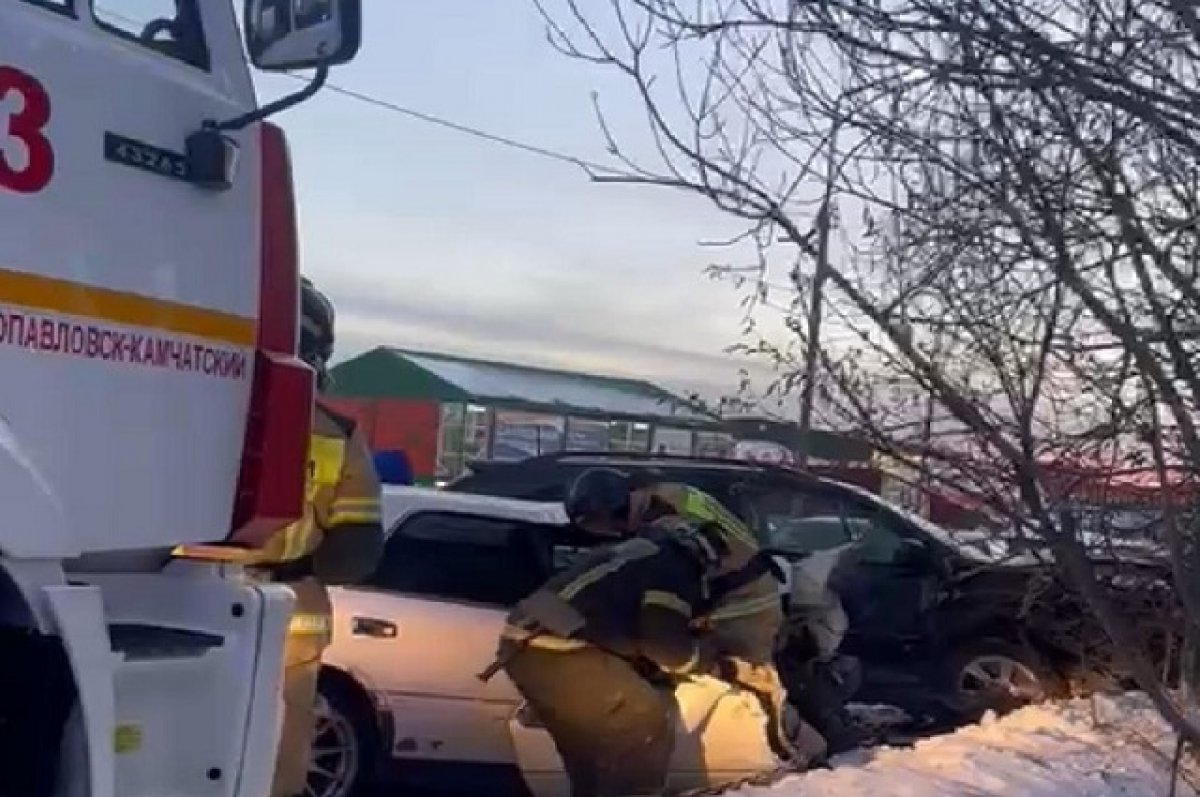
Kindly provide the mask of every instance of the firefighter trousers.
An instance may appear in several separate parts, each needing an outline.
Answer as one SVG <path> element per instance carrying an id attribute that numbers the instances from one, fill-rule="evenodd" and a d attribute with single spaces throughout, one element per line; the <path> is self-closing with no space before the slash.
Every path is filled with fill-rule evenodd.
<path id="1" fill-rule="evenodd" d="M 284 648 L 283 699 L 283 720 L 271 793 L 271 797 L 296 797 L 304 795 L 315 728 L 315 709 L 322 654 L 331 640 L 331 606 L 325 586 L 312 577 L 288 584 L 297 596 Z"/>
<path id="2" fill-rule="evenodd" d="M 788 696 L 775 664 L 775 656 L 779 643 L 779 630 L 783 622 L 782 606 L 773 605 L 755 612 L 722 617 L 719 611 L 714 615 L 710 642 L 716 651 L 736 670 L 729 674 L 734 683 L 753 692 L 761 702 L 768 719 L 768 736 L 775 754 L 797 766 L 822 759 L 827 749 L 826 741 L 802 719 L 797 721 L 797 728 L 790 729 L 785 719 Z"/>
<path id="3" fill-rule="evenodd" d="M 626 660 L 591 646 L 573 650 L 551 650 L 530 646 L 511 654 L 504 665 L 507 673 L 553 739 L 570 780 L 572 797 L 623 797 L 661 794 L 664 790 L 674 742 L 673 697 L 646 682 Z"/>
<path id="4" fill-rule="evenodd" d="M 727 614 L 720 609 L 710 618 L 711 644 L 724 655 L 738 658 L 756 666 L 773 668 L 780 641 L 780 634 L 784 619 L 782 606 L 777 603 L 746 614 L 733 613 Z"/>

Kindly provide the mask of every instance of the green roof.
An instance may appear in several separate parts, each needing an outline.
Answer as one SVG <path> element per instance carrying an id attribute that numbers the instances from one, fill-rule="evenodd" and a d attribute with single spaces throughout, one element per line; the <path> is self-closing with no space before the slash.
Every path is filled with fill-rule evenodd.
<path id="1" fill-rule="evenodd" d="M 597 375 L 387 347 L 379 347 L 331 368 L 333 395 L 361 398 L 429 399 L 444 402 L 464 402 L 569 415 L 661 422 L 690 426 L 714 424 L 717 419 L 690 402 L 646 381 Z"/>

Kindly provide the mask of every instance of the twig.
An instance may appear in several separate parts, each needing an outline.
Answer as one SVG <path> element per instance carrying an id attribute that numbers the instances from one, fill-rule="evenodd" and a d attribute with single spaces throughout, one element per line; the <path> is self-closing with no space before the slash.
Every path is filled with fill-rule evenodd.
<path id="1" fill-rule="evenodd" d="M 1185 746 L 1185 741 L 1183 735 L 1177 735 L 1174 753 L 1172 760 L 1170 774 L 1170 781 L 1168 797 L 1176 797 L 1182 758 Z"/>

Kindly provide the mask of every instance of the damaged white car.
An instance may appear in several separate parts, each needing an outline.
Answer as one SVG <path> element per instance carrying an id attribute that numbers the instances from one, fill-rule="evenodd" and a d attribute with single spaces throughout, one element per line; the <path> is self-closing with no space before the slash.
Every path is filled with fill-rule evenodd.
<path id="1" fill-rule="evenodd" d="M 344 797 L 369 784 L 383 782 L 472 794 L 531 794 L 535 797 L 567 797 L 569 785 L 551 738 L 523 706 L 521 696 L 502 671 L 485 684 L 476 676 L 494 660 L 498 637 L 510 607 L 541 585 L 552 572 L 597 541 L 572 531 L 560 505 L 390 486 L 384 494 L 385 522 L 389 531 L 383 562 L 367 585 L 334 589 L 334 640 L 325 657 L 319 727 L 310 770 L 309 793 L 315 797 Z M 778 769 L 765 734 L 766 719 L 755 697 L 709 677 L 684 681 L 677 689 L 676 743 L 670 778 L 671 789 L 703 788 L 751 779 Z"/>

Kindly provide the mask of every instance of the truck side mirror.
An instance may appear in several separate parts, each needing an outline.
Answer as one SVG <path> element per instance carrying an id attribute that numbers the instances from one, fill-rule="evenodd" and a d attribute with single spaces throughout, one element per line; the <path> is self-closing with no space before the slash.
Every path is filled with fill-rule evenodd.
<path id="1" fill-rule="evenodd" d="M 361 46 L 361 0 L 246 0 L 244 8 L 244 29 L 248 53 L 254 66 L 265 71 L 283 71 L 337 66 L 353 59 Z"/>

